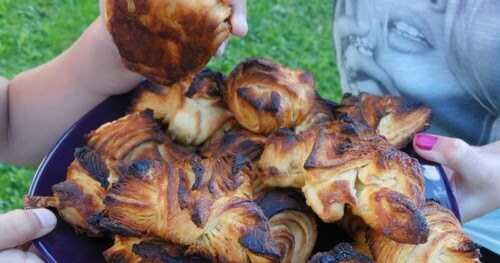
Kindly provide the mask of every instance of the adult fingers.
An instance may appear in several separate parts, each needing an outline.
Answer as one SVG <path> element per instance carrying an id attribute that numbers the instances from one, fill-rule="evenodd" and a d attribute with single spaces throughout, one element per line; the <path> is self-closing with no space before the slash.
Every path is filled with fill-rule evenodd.
<path id="1" fill-rule="evenodd" d="M 232 32 L 234 35 L 242 37 L 246 35 L 248 31 L 247 12 L 247 7 L 246 0 L 232 0 L 231 5 L 233 9 L 233 13 L 231 18 Z"/>
<path id="2" fill-rule="evenodd" d="M 43 263 L 43 262 L 39 257 L 32 253 L 14 249 L 9 249 L 11 250 L 7 250 L 0 252 L 0 263 L 10 263 L 14 262 L 18 263 Z"/>
<path id="3" fill-rule="evenodd" d="M 42 236 L 53 230 L 56 224 L 57 220 L 54 214 L 50 210 L 41 208 L 43 209 L 21 210 L 15 210 L 2 215 L 0 215 L 0 250 L 15 247 Z"/>

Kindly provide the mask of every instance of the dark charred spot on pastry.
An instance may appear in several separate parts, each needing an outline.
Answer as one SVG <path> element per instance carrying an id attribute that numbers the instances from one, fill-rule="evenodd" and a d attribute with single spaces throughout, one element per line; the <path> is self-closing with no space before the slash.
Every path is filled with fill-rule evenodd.
<path id="1" fill-rule="evenodd" d="M 105 216 L 103 216 L 99 221 L 99 227 L 108 231 L 115 234 L 127 237 L 130 236 L 135 236 L 137 237 L 141 235 L 141 233 L 126 227 L 116 222 L 112 219 Z"/>
<path id="2" fill-rule="evenodd" d="M 351 150 L 352 145 L 351 143 L 341 143 L 337 145 L 335 149 L 335 153 L 338 155 L 339 155 L 346 153 L 350 148 Z"/>
<path id="3" fill-rule="evenodd" d="M 192 186 L 192 190 L 198 190 L 203 182 L 205 170 L 204 166 L 199 162 L 197 161 L 192 161 L 191 164 L 192 169 L 194 174 L 195 174 L 195 181 Z"/>
<path id="4" fill-rule="evenodd" d="M 340 121 L 348 123 L 352 123 L 353 121 L 353 119 L 349 116 L 350 115 L 344 112 L 340 112 L 342 113 L 339 113 L 337 117 Z"/>
<path id="5" fill-rule="evenodd" d="M 267 218 L 271 218 L 273 216 L 286 210 L 291 210 L 303 212 L 308 211 L 308 209 L 305 205 L 303 196 L 298 192 L 294 190 L 290 189 L 291 190 L 274 190 L 267 192 L 258 198 L 256 202 L 262 210 Z"/>
<path id="6" fill-rule="evenodd" d="M 188 185 L 188 180 L 187 176 L 183 170 L 179 170 L 179 186 L 177 194 L 178 194 L 178 199 L 179 205 L 181 209 L 185 209 L 188 208 L 189 204 L 189 193 L 187 183 Z"/>
<path id="7" fill-rule="evenodd" d="M 141 257 L 143 261 L 152 262 L 177 263 L 194 263 L 209 262 L 199 257 L 183 256 L 184 248 L 177 245 L 165 243 L 158 241 L 148 241 L 146 242 L 142 242 L 133 246 L 132 251 L 136 254 Z"/>
<path id="8" fill-rule="evenodd" d="M 223 137 L 223 141 L 222 146 L 225 147 L 226 147 L 232 144 L 237 140 L 238 136 L 235 132 L 227 132 Z"/>
<path id="9" fill-rule="evenodd" d="M 343 125 L 342 126 L 341 132 L 348 135 L 355 135 L 357 132 L 356 127 L 351 123 L 347 123 Z"/>
<path id="10" fill-rule="evenodd" d="M 280 111 L 281 103 L 281 98 L 280 94 L 275 91 L 272 91 L 271 96 L 271 103 L 267 105 L 264 109 L 266 111 L 271 113 L 276 114 Z"/>
<path id="11" fill-rule="evenodd" d="M 213 71 L 207 68 L 202 71 L 196 75 L 193 81 L 185 95 L 187 97 L 192 98 L 196 94 L 200 92 L 204 93 L 212 97 L 221 97 L 225 79 L 222 73 Z M 202 90 L 203 87 L 207 90 Z M 205 82 L 209 82 L 208 84 Z"/>
<path id="12" fill-rule="evenodd" d="M 277 65 L 270 61 L 265 59 L 257 59 L 253 58 L 245 61 L 241 64 L 242 66 L 244 71 L 249 70 L 258 70 L 263 72 L 270 73 L 278 70 Z"/>
<path id="13" fill-rule="evenodd" d="M 77 159 L 84 169 L 88 171 L 90 176 L 94 179 L 100 183 L 103 188 L 107 188 L 109 185 L 108 179 L 109 171 L 103 159 L 95 152 L 86 147 L 81 148 L 77 148 L 74 153 L 75 159 Z"/>
<path id="14" fill-rule="evenodd" d="M 334 247 L 331 251 L 327 252 L 318 253 L 311 258 L 310 263 L 348 263 L 352 262 L 361 263 L 372 263 L 373 261 L 369 258 L 355 251 L 350 244 L 346 243 L 340 243 Z"/>
<path id="15" fill-rule="evenodd" d="M 152 169 L 154 165 L 154 161 L 150 160 L 139 160 L 134 162 L 128 167 L 127 172 L 130 175 L 140 178 L 145 178 L 146 175 L 147 177 L 147 173 Z"/>
<path id="16" fill-rule="evenodd" d="M 85 199 L 84 195 L 85 195 L 81 188 L 76 185 L 75 185 L 68 181 L 65 181 L 52 186 L 52 191 L 56 194 L 59 199 L 60 205 L 63 207 L 59 207 L 59 209 L 63 208 L 66 204 L 66 203 L 74 205 L 79 205 L 74 203 L 76 201 Z"/>
<path id="17" fill-rule="evenodd" d="M 238 174 L 246 165 L 250 163 L 250 160 L 244 156 L 240 154 L 236 154 L 233 159 L 231 170 L 231 173 L 233 176 Z"/>
<path id="18" fill-rule="evenodd" d="M 194 206 L 191 217 L 196 226 L 200 227 L 200 228 L 204 226 L 208 220 L 210 214 L 212 203 L 211 199 L 205 198 L 206 199 L 200 198 L 202 199 L 197 200 Z"/>
<path id="19" fill-rule="evenodd" d="M 245 234 L 241 237 L 239 241 L 241 245 L 256 254 L 261 255 L 278 260 L 280 260 L 281 256 L 278 249 L 276 245 L 272 239 L 270 230 L 268 226 L 264 223 L 260 223 Z"/>
<path id="20" fill-rule="evenodd" d="M 315 84 L 314 76 L 311 74 L 306 72 L 302 72 L 299 76 L 299 80 L 304 83 L 308 84 L 312 86 L 316 85 Z"/>
<path id="21" fill-rule="evenodd" d="M 245 101 L 253 107 L 254 109 L 259 110 L 263 109 L 264 105 L 263 101 L 259 98 L 257 98 L 252 90 L 252 88 L 245 86 L 241 87 L 237 89 L 237 94 L 241 99 Z"/>
<path id="22" fill-rule="evenodd" d="M 321 142 L 324 141 L 326 135 L 324 129 L 320 129 L 320 131 L 318 137 L 313 146 L 312 150 L 305 163 L 304 164 L 304 168 L 308 169 L 315 168 L 318 160 L 319 150 L 321 147 Z"/>

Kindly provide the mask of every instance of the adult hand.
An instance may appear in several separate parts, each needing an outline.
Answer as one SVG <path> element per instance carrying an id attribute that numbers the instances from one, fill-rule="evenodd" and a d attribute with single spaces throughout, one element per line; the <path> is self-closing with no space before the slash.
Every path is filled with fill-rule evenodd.
<path id="1" fill-rule="evenodd" d="M 426 134 L 419 134 L 415 136 L 413 143 L 416 152 L 425 159 L 439 163 L 443 165 L 454 189 L 459 207 L 464 221 L 468 221 L 485 214 L 500 207 L 500 141 L 480 147 L 472 146 L 460 139 Z"/>
<path id="2" fill-rule="evenodd" d="M 20 250 L 15 248 L 41 236 L 45 235 L 54 229 L 57 221 L 55 215 L 50 210 L 44 209 L 34 209 L 30 210 L 17 210 L 0 215 L 0 262 L 44 262 L 33 253 Z"/>

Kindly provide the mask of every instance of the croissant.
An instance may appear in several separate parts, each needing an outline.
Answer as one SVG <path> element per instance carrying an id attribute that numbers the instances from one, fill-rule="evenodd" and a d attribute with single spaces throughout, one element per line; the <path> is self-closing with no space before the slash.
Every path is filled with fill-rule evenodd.
<path id="1" fill-rule="evenodd" d="M 271 239 L 268 222 L 256 204 L 250 201 L 251 191 L 248 181 L 239 169 L 236 162 L 230 165 L 223 160 L 205 159 L 198 163 L 192 162 L 178 164 L 147 160 L 137 161 L 124 170 L 118 181 L 111 187 L 104 200 L 105 208 L 100 215 L 99 226 L 112 232 L 124 236 L 150 236 L 187 246 L 186 255 L 200 255 L 213 261 L 232 262 L 271 262 L 280 257 Z"/>
<path id="2" fill-rule="evenodd" d="M 269 221 L 271 228 L 271 234 L 273 239 L 276 243 L 280 251 L 282 263 L 299 263 L 306 262 L 310 256 L 317 240 L 317 229 L 316 220 L 314 215 L 305 204 L 303 198 L 299 193 L 292 190 L 269 190 L 260 194 L 256 201 L 263 211 Z"/>
<path id="3" fill-rule="evenodd" d="M 299 125 L 295 127 L 295 133 L 301 133 L 311 129 L 321 127 L 330 122 L 335 120 L 336 118 L 334 113 L 338 107 L 336 103 L 329 100 L 323 98 L 316 94 L 316 98 L 313 104 L 312 108 L 309 113 L 306 117 Z"/>
<path id="4" fill-rule="evenodd" d="M 424 200 L 424 184 L 421 168 L 418 161 L 399 151 L 392 148 L 386 140 L 368 127 L 348 119 L 331 122 L 323 127 L 299 134 L 291 133 L 277 134 L 282 137 L 270 140 L 258 162 L 259 178 L 265 186 L 290 187 L 301 188 L 306 198 L 307 202 L 321 219 L 326 222 L 335 222 L 343 218 L 346 204 L 371 227 L 398 242 L 418 244 L 426 241 L 428 233 L 426 221 L 419 209 Z"/>
<path id="5" fill-rule="evenodd" d="M 354 250 L 350 244 L 346 243 L 340 243 L 334 247 L 331 251 L 318 253 L 313 256 L 309 262 L 310 263 L 372 263 L 373 261 L 369 258 L 363 255 L 358 253 Z"/>
<path id="6" fill-rule="evenodd" d="M 139 113 L 128 115 L 113 122 L 106 124 L 89 134 L 87 147 L 75 149 L 75 159 L 68 168 L 66 180 L 52 187 L 53 196 L 45 197 L 38 196 L 26 197 L 25 202 L 26 207 L 52 207 L 57 208 L 62 218 L 73 226 L 79 231 L 85 232 L 90 236 L 101 236 L 101 230 L 93 224 L 93 217 L 104 209 L 103 200 L 108 189 L 117 178 L 117 161 L 130 162 L 142 158 L 162 159 L 156 147 L 162 140 L 164 136 L 152 118 L 152 112 L 145 111 Z"/>
<path id="7" fill-rule="evenodd" d="M 150 109 L 154 110 L 155 118 L 161 120 L 165 125 L 169 133 L 179 142 L 189 145 L 200 145 L 222 127 L 224 123 L 229 120 L 233 114 L 226 110 L 222 102 L 221 94 L 224 83 L 224 77 L 219 73 L 207 69 L 196 75 L 194 79 L 190 79 L 182 81 L 170 86 L 162 86 L 149 82 L 143 83 L 133 103 L 132 108 L 132 112 L 138 112 Z"/>
<path id="8" fill-rule="evenodd" d="M 105 21 L 108 29 L 111 34 L 125 65 L 130 69 L 141 74 L 158 83 L 165 85 L 170 85 L 198 72 L 206 65 L 222 43 L 230 36 L 231 28 L 229 20 L 231 13 L 231 8 L 228 1 L 220 0 L 202 0 L 198 1 L 176 0 L 105 0 L 103 5 Z"/>
<path id="9" fill-rule="evenodd" d="M 389 96 L 375 96 L 365 93 L 361 93 L 358 97 L 351 94 L 345 94 L 340 106 L 337 108 L 337 112 L 347 114 L 352 118 L 369 126 L 377 130 L 379 134 L 387 138 L 390 143 L 397 148 L 403 148 L 409 143 L 415 134 L 425 129 L 429 126 L 431 115 L 431 110 L 423 105 L 416 103 L 411 103 L 405 100 L 401 97 Z"/>
<path id="10" fill-rule="evenodd" d="M 224 93 L 224 99 L 227 105 L 240 125 L 253 132 L 260 134 L 268 134 L 280 128 L 292 128 L 301 123 L 309 112 L 312 106 L 315 96 L 313 76 L 300 70 L 291 70 L 268 60 L 260 59 L 249 59 L 236 67 L 226 81 L 226 89 Z"/>
<path id="11" fill-rule="evenodd" d="M 440 262 L 452 262 L 457 263 L 464 262 L 479 262 L 479 251 L 472 241 L 465 235 L 459 222 L 450 211 L 433 202 L 428 202 L 422 210 L 429 224 L 430 232 L 429 237 L 426 243 L 418 245 L 400 244 L 388 239 L 379 233 L 370 230 L 367 235 L 367 241 L 375 260 L 389 263 L 396 262 L 400 262 L 404 259 L 407 262 L 429 263 Z"/>

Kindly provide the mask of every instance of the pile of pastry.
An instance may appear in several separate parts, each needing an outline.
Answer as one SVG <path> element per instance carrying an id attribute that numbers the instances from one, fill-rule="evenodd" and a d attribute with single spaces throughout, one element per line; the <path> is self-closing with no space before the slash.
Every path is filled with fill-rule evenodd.
<path id="1" fill-rule="evenodd" d="M 67 170 L 66 180 L 53 186 L 53 196 L 33 196 L 25 198 L 27 207 L 54 207 L 60 216 L 80 233 L 114 240 L 114 245 L 103 252 L 107 262 L 376 262 L 478 262 L 478 252 L 473 243 L 464 235 L 459 222 L 448 210 L 425 200 L 422 168 L 418 161 L 399 150 L 411 141 L 412 136 L 429 125 L 430 110 L 422 105 L 408 103 L 397 97 L 381 97 L 365 94 L 345 96 L 338 105 L 316 95 L 313 76 L 300 70 L 289 69 L 268 60 L 250 59 L 239 64 L 228 77 L 204 68 L 217 49 L 230 35 L 231 7 L 228 0 L 103 0 L 104 19 L 126 66 L 148 78 L 137 91 L 128 115 L 100 127 L 86 136 L 86 146 L 75 150 L 75 158 Z M 351 237 L 323 251 L 318 250 L 318 225 L 338 223 Z M 335 231 L 325 234 L 331 240 L 338 240 L 340 235 Z"/>
<path id="2" fill-rule="evenodd" d="M 251 59 L 240 63 L 226 79 L 221 73 L 205 70 L 172 85 L 165 86 L 146 81 L 136 92 L 129 114 L 118 120 L 105 124 L 88 135 L 86 146 L 75 151 L 75 159 L 68 169 L 66 181 L 53 186 L 52 197 L 28 197 L 27 204 L 33 207 L 55 207 L 65 221 L 87 235 L 114 239 L 114 245 L 103 253 L 108 262 L 308 262 L 400 262 L 404 259 L 413 262 L 478 262 L 478 253 L 472 242 L 465 236 L 457 219 L 449 211 L 432 202 L 426 202 L 422 169 L 419 162 L 398 149 L 408 144 L 414 134 L 428 125 L 430 110 L 418 104 L 410 104 L 397 97 L 364 95 L 346 95 L 339 105 L 316 96 L 313 76 L 300 70 L 293 70 L 264 59 Z M 321 223 L 337 223 L 352 235 L 352 246 L 343 242 L 331 250 L 312 255 L 318 236 L 317 226 Z M 336 239 L 337 233 L 331 232 L 331 239 Z"/>

